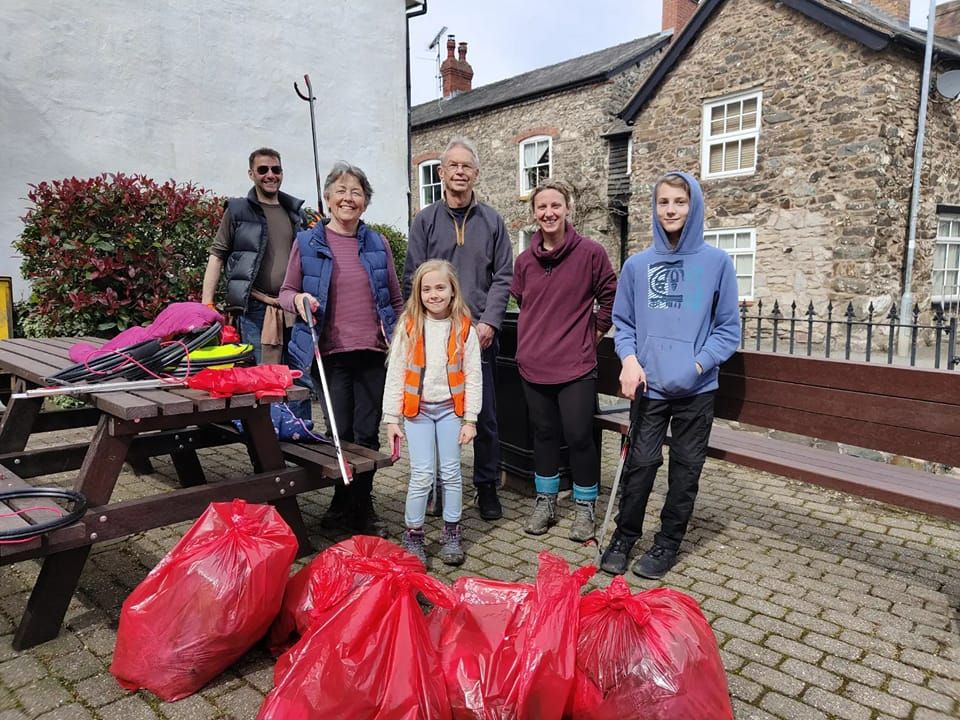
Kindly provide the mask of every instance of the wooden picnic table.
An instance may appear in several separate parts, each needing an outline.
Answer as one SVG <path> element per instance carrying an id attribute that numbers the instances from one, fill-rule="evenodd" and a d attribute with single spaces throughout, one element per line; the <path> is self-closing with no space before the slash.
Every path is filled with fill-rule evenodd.
<path id="1" fill-rule="evenodd" d="M 303 553 L 312 550 L 296 498 L 298 493 L 334 484 L 339 473 L 333 449 L 328 446 L 292 447 L 277 440 L 268 410 L 271 402 L 307 398 L 307 389 L 292 386 L 283 397 L 256 398 L 252 393 L 217 399 L 202 391 L 185 388 L 93 393 L 82 396 L 86 406 L 69 410 L 44 411 L 42 398 L 11 399 L 0 423 L 0 491 L 42 485 L 44 475 L 79 470 L 72 488 L 85 496 L 89 507 L 81 521 L 25 542 L 0 545 L 0 565 L 42 557 L 42 567 L 13 640 L 14 649 L 24 649 L 54 638 L 58 632 L 93 544 L 198 517 L 209 503 L 236 499 L 273 504 L 297 536 Z M 10 374 L 15 392 L 49 385 L 46 378 L 73 364 L 67 350 L 79 340 L 101 343 L 90 337 L 0 340 L 0 372 Z M 134 499 L 111 501 L 123 464 L 149 470 L 149 457 L 171 454 L 180 487 Z M 196 449 L 245 441 L 253 471 L 207 484 Z M 64 443 L 25 450 L 32 434 L 95 425 L 90 443 Z M 356 472 L 389 465 L 389 457 L 347 444 L 346 457 Z M 48 521 L 49 515 L 30 513 L 0 518 L 0 530 Z M 21 510 L 36 501 L 9 500 L 10 509 Z M 244 434 L 230 432 L 233 420 L 241 421 Z M 288 466 L 285 457 L 300 465 Z"/>

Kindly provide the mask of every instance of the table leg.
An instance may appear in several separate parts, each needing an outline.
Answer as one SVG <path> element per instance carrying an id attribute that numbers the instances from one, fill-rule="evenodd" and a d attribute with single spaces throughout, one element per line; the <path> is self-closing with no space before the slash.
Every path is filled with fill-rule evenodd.
<path id="1" fill-rule="evenodd" d="M 248 452 L 255 472 L 262 472 L 286 467 L 280 446 L 269 415 L 269 405 L 263 404 L 243 422 L 246 435 Z M 312 553 L 314 549 L 309 539 L 309 535 L 295 496 L 270 502 L 287 523 L 298 539 L 299 544 L 298 557 Z"/>
<path id="2" fill-rule="evenodd" d="M 52 554 L 44 558 L 40 573 L 29 598 L 25 612 L 15 633 L 13 645 L 18 651 L 56 637 L 78 582 L 91 548 L 86 546 Z M 75 489 L 84 494 L 91 508 L 108 504 L 134 436 L 111 436 L 108 431 L 109 417 L 102 415 L 80 470 Z"/>
<path id="3" fill-rule="evenodd" d="M 41 410 L 43 402 L 43 398 L 29 398 L 27 399 L 11 399 L 0 423 L 0 453 L 18 452 L 24 450 L 36 420 Z M 24 392 L 27 388 L 26 383 L 19 379 L 15 388 L 16 392 Z"/>
<path id="4" fill-rule="evenodd" d="M 17 651 L 23 650 L 53 639 L 57 637 L 70 602 L 78 585 L 79 579 L 91 549 L 90 545 L 51 555 L 44 559 L 42 567 L 34 586 L 20 623 L 13 637 L 12 646 Z"/>
<path id="5" fill-rule="evenodd" d="M 173 451 L 170 455 L 180 483 L 181 487 L 192 487 L 205 484 L 206 480 L 205 475 L 197 454 L 193 448 L 188 449 Z"/>

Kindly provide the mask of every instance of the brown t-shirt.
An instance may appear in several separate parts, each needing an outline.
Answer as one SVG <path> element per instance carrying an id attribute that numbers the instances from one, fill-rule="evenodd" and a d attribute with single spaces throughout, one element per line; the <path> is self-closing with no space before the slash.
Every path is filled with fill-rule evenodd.
<path id="1" fill-rule="evenodd" d="M 274 205 L 260 203 L 267 220 L 268 241 L 257 277 L 254 282 L 254 288 L 268 295 L 276 297 L 282 285 L 294 239 L 294 228 L 286 210 L 279 204 Z M 225 261 L 233 249 L 233 238 L 231 232 L 232 220 L 228 209 L 225 209 L 219 229 L 210 249 L 211 254 Z"/>

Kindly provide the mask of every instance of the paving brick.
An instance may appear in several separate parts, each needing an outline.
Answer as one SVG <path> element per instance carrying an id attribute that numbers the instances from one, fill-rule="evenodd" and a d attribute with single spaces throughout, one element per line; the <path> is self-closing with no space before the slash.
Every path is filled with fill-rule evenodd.
<path id="1" fill-rule="evenodd" d="M 47 674 L 46 668 L 34 657 L 27 655 L 20 655 L 0 663 L 0 683 L 12 689 L 17 689 L 42 678 Z"/>
<path id="2" fill-rule="evenodd" d="M 803 638 L 803 642 L 808 645 L 822 649 L 826 653 L 842 657 L 851 660 L 858 660 L 862 655 L 860 649 L 841 641 L 815 633 L 807 633 Z"/>
<path id="3" fill-rule="evenodd" d="M 33 717 L 62 706 L 72 700 L 71 694 L 62 683 L 58 682 L 56 678 L 44 677 L 44 678 L 21 688 L 14 692 L 21 708 Z"/>
<path id="4" fill-rule="evenodd" d="M 779 664 L 783 657 L 780 653 L 760 646 L 755 643 L 745 641 L 739 638 L 733 638 L 723 644 L 723 648 L 725 652 L 732 653 L 740 657 L 772 667 L 774 667 Z"/>
<path id="5" fill-rule="evenodd" d="M 37 720 L 92 720 L 93 716 L 86 708 L 76 703 L 71 703 L 57 708 L 41 715 L 37 717 Z"/>
<path id="6" fill-rule="evenodd" d="M 849 700 L 883 712 L 897 718 L 907 718 L 913 710 L 910 703 L 903 700 L 881 690 L 864 686 L 858 683 L 849 683 L 845 689 L 844 694 Z"/>
<path id="7" fill-rule="evenodd" d="M 161 717 L 144 698 L 138 695 L 132 695 L 100 708 L 97 712 L 102 720 L 154 720 Z"/>
<path id="8" fill-rule="evenodd" d="M 832 720 L 871 720 L 873 713 L 871 709 L 819 687 L 811 687 L 803 695 L 804 702 L 826 712 Z"/>
<path id="9" fill-rule="evenodd" d="M 791 697 L 797 696 L 803 689 L 805 684 L 803 680 L 794 677 L 789 674 L 756 662 L 748 663 L 739 673 L 745 677 L 751 679 L 767 688 Z"/>
<path id="10" fill-rule="evenodd" d="M 49 668 L 51 673 L 56 676 L 68 680 L 75 681 L 90 677 L 105 670 L 104 663 L 89 651 L 81 650 L 54 658 L 49 661 Z"/>
<path id="11" fill-rule="evenodd" d="M 867 667 L 867 661 L 854 662 L 834 656 L 828 656 L 822 661 L 821 668 L 849 680 L 853 680 L 870 687 L 879 687 L 885 680 L 885 675 Z"/>
<path id="12" fill-rule="evenodd" d="M 915 705 L 942 712 L 948 712 L 954 709 L 956 704 L 951 697 L 918 685 L 894 679 L 887 686 L 887 690 L 890 694 L 904 699 Z"/>
<path id="13" fill-rule="evenodd" d="M 760 702 L 760 707 L 778 718 L 785 720 L 827 720 L 828 716 L 816 708 L 802 703 L 790 697 L 786 697 L 777 693 L 770 692 L 764 695 Z"/>
<path id="14" fill-rule="evenodd" d="M 221 711 L 215 706 L 201 696 L 195 695 L 173 703 L 160 703 L 159 708 L 160 715 L 167 720 L 209 720 L 221 716 Z"/>
<path id="15" fill-rule="evenodd" d="M 117 701 L 128 694 L 124 689 L 120 687 L 112 675 L 105 673 L 77 682 L 74 689 L 78 697 L 86 704 L 94 708 Z"/>
<path id="16" fill-rule="evenodd" d="M 254 720 L 264 699 L 263 695 L 249 686 L 243 686 L 221 696 L 216 701 L 216 705 L 220 712 L 231 718 L 238 720 Z"/>

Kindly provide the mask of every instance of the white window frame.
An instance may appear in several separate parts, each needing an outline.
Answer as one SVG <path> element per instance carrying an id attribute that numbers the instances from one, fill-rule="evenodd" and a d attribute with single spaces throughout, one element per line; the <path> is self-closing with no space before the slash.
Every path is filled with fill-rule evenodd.
<path id="1" fill-rule="evenodd" d="M 628 138 L 626 164 L 625 176 L 630 176 L 632 172 L 632 162 L 633 142 L 632 136 Z"/>
<path id="2" fill-rule="evenodd" d="M 703 108 L 701 136 L 701 177 L 705 179 L 751 175 L 756 172 L 759 156 L 759 143 L 762 120 L 762 91 L 758 90 L 724 97 L 705 102 Z M 712 134 L 711 118 L 714 108 L 740 104 L 753 99 L 756 99 L 756 127 Z M 728 144 L 736 143 L 741 144 L 751 138 L 754 142 L 754 161 L 753 166 L 717 172 L 710 172 L 710 148 L 720 145 L 725 149 Z"/>
<path id="3" fill-rule="evenodd" d="M 539 143 L 546 141 L 547 145 L 547 162 L 546 167 L 547 171 L 544 179 L 552 176 L 553 154 L 552 141 L 552 137 L 548 135 L 538 135 L 524 139 L 519 143 L 518 148 L 519 187 L 521 196 L 528 196 L 535 189 L 536 185 L 530 186 L 527 175 L 527 170 L 533 167 L 543 167 L 539 164 L 529 168 L 525 165 L 524 156 L 524 150 L 529 145 Z"/>
<path id="4" fill-rule="evenodd" d="M 723 248 L 730 256 L 736 270 L 737 258 L 749 256 L 751 260 L 750 273 L 748 275 L 737 272 L 738 290 L 738 296 L 741 301 L 745 300 L 749 301 L 753 299 L 755 287 L 756 263 L 756 230 L 752 228 L 712 228 L 704 230 L 704 239 L 707 244 L 719 247 L 721 236 L 735 236 L 745 234 L 749 237 L 749 247 Z M 740 293 L 740 280 L 749 276 L 749 291 L 746 295 Z"/>
<path id="5" fill-rule="evenodd" d="M 935 241 L 933 261 L 931 275 L 931 301 L 938 304 L 955 303 L 960 302 L 960 213 L 940 213 L 937 218 L 937 236 Z M 950 292 L 946 292 L 947 288 L 944 285 L 943 276 L 947 273 L 956 273 L 957 280 L 949 287 Z M 944 262 L 951 248 L 956 248 L 955 256 L 956 262 L 948 268 Z M 938 260 L 939 250 L 943 248 L 944 260 Z M 938 273 L 940 277 L 939 284 L 937 281 Z"/>
<path id="6" fill-rule="evenodd" d="M 442 197 L 442 182 L 439 178 L 438 171 L 441 163 L 439 159 L 423 161 L 418 166 L 418 181 L 420 205 L 421 209 L 426 207 Z M 424 172 L 429 168 L 437 168 L 432 172 L 437 173 L 437 182 L 424 184 Z M 427 190 L 435 188 L 440 192 L 435 198 L 427 200 Z"/>
<path id="7" fill-rule="evenodd" d="M 518 250 L 515 256 L 517 256 L 529 247 L 530 241 L 535 231 L 530 229 L 521 229 L 518 233 Z"/>

